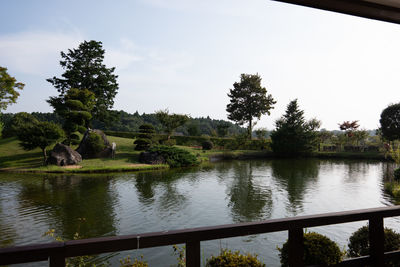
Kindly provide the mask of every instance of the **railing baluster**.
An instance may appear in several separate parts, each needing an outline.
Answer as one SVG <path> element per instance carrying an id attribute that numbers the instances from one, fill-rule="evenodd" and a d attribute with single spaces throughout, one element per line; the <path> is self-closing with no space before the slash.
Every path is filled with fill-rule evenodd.
<path id="1" fill-rule="evenodd" d="M 200 267 L 200 241 L 197 240 L 193 240 L 186 243 L 186 265 L 189 267 Z"/>
<path id="2" fill-rule="evenodd" d="M 55 253 L 57 254 L 50 255 L 49 260 L 49 267 L 65 267 L 65 259 L 64 254 L 60 253 Z"/>
<path id="3" fill-rule="evenodd" d="M 303 257 L 304 253 L 303 234 L 303 229 L 301 228 L 297 228 L 293 229 L 290 229 L 289 232 L 289 266 L 292 267 L 300 267 L 304 266 Z"/>
<path id="4" fill-rule="evenodd" d="M 373 266 L 378 266 L 376 267 L 384 266 L 384 231 L 383 218 L 381 217 L 374 217 L 376 218 L 371 218 L 369 221 L 369 231 L 370 251 L 371 259 Z"/>

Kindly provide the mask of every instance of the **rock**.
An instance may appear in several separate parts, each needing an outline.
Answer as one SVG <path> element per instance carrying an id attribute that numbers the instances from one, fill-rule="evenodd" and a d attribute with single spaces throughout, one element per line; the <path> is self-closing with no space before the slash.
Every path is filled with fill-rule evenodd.
<path id="1" fill-rule="evenodd" d="M 72 149 L 70 147 L 60 143 L 57 143 L 54 147 L 50 154 L 50 155 L 47 160 L 47 164 L 51 164 L 59 166 L 62 166 L 75 165 L 83 160 L 80 154 Z"/>
<path id="2" fill-rule="evenodd" d="M 85 133 L 79 145 L 79 147 L 75 150 L 80 154 L 81 154 L 83 159 L 92 158 L 97 158 L 112 157 L 112 153 L 113 153 L 112 147 L 106 136 L 101 130 L 95 129 L 88 129 Z M 93 132 L 99 135 L 102 139 L 105 147 L 102 151 L 95 153 L 92 150 L 88 144 L 88 134 L 92 132 Z"/>
<path id="3" fill-rule="evenodd" d="M 139 156 L 139 162 L 147 164 L 165 164 L 166 162 L 163 156 L 160 155 L 156 152 L 141 152 Z"/>

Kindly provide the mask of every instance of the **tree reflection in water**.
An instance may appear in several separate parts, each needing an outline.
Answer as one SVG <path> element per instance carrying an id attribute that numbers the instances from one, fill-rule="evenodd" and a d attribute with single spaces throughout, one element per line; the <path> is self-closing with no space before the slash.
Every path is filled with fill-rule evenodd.
<path id="1" fill-rule="evenodd" d="M 39 216 L 44 216 L 51 228 L 56 229 L 56 233 L 66 239 L 71 239 L 78 230 L 81 237 L 85 238 L 116 234 L 116 225 L 114 207 L 117 200 L 116 192 L 111 188 L 111 178 L 107 176 L 91 177 L 62 175 L 64 176 L 44 176 L 29 183 L 23 183 L 20 191 L 18 195 L 20 205 L 18 210 L 22 213 L 26 210 L 45 210 L 46 214 L 43 213 Z M 84 222 L 80 224 L 81 218 L 84 218 Z"/>
<path id="2" fill-rule="evenodd" d="M 287 192 L 287 197 L 286 210 L 292 217 L 303 211 L 304 196 L 309 183 L 313 183 L 317 181 L 319 172 L 319 159 L 286 159 L 278 160 L 271 160 L 272 175 L 280 187 Z"/>
<path id="3" fill-rule="evenodd" d="M 262 162 L 258 161 L 237 161 L 232 163 L 233 179 L 227 190 L 227 196 L 229 199 L 229 206 L 231 210 L 233 219 L 236 222 L 241 222 L 263 220 L 270 218 L 273 202 L 271 188 L 264 183 L 263 179 L 267 179 L 263 175 L 259 176 L 255 174 L 260 166 L 262 166 Z"/>

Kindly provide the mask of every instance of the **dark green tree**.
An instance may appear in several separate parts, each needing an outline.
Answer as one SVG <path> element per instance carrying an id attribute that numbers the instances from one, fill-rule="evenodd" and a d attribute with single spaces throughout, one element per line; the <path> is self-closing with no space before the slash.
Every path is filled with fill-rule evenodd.
<path id="1" fill-rule="evenodd" d="M 102 47 L 102 43 L 94 40 L 81 43 L 77 49 L 69 49 L 67 53 L 61 52 L 61 58 L 60 65 L 65 71 L 60 78 L 55 77 L 47 79 L 59 92 L 59 96 L 51 97 L 47 101 L 55 110 L 59 109 L 59 105 L 65 103 L 64 97 L 71 88 L 75 88 L 81 90 L 86 89 L 95 94 L 95 104 L 92 112 L 93 117 L 101 121 L 107 121 L 110 117 L 109 110 L 114 106 L 114 99 L 117 93 L 118 88 L 118 84 L 116 80 L 118 76 L 114 74 L 115 67 L 107 68 L 103 63 L 105 51 Z"/>
<path id="2" fill-rule="evenodd" d="M 87 89 L 83 89 L 71 88 L 65 95 L 56 106 L 55 110 L 57 114 L 64 118 L 63 128 L 66 133 L 67 138 L 65 143 L 69 145 L 72 141 L 77 142 L 79 141 L 78 136 L 74 133 L 77 131 L 83 132 L 89 127 L 89 123 L 92 117 L 91 111 L 93 110 L 95 102 L 95 94 Z"/>
<path id="3" fill-rule="evenodd" d="M 4 137 L 7 137 L 16 136 L 19 131 L 24 127 L 35 124 L 39 122 L 34 116 L 28 113 L 24 112 L 20 112 L 13 115 L 11 120 L 7 123 L 5 125 L 3 133 Z"/>
<path id="4" fill-rule="evenodd" d="M 149 124 L 144 124 L 139 127 L 139 135 L 137 139 L 136 139 L 134 143 L 136 146 L 135 145 L 135 150 L 148 150 L 151 146 L 153 142 L 153 137 L 155 133 L 155 129 L 154 129 L 153 125 Z"/>
<path id="5" fill-rule="evenodd" d="M 168 135 L 168 141 L 173 133 L 174 133 L 175 129 L 183 125 L 189 120 L 189 116 L 185 115 L 177 114 L 169 114 L 168 108 L 164 110 L 160 110 L 155 112 L 157 118 L 162 125 L 164 132 Z"/>
<path id="6" fill-rule="evenodd" d="M 223 122 L 217 125 L 217 133 L 219 137 L 226 137 L 228 134 L 228 129 L 230 128 L 230 124 L 226 122 Z"/>
<path id="7" fill-rule="evenodd" d="M 253 126 L 253 119 L 260 119 L 261 115 L 267 114 L 270 115 L 270 111 L 276 102 L 271 95 L 267 95 L 267 91 L 266 88 L 261 86 L 261 77 L 257 74 L 254 75 L 250 74 L 241 74 L 241 78 L 240 82 L 234 82 L 233 87 L 228 95 L 230 98 L 230 102 L 227 106 L 228 118 L 240 125 L 247 123 L 248 135 L 250 140 Z"/>
<path id="8" fill-rule="evenodd" d="M 200 133 L 199 123 L 195 121 L 192 120 L 187 126 L 187 131 L 190 137 L 191 136 L 200 136 L 201 132 Z"/>
<path id="9" fill-rule="evenodd" d="M 317 138 L 318 134 L 317 130 L 320 126 L 320 122 L 315 119 L 308 121 L 305 120 L 304 115 L 304 111 L 299 109 L 297 102 L 297 98 L 288 104 L 285 114 L 275 122 L 276 128 L 271 134 L 271 138 L 272 142 L 271 146 L 274 152 L 287 155 L 293 155 L 301 153 L 310 152 L 314 150 L 317 144 Z"/>
<path id="10" fill-rule="evenodd" d="M 42 150 L 43 155 L 44 159 L 44 163 L 46 162 L 47 158 L 46 148 L 51 145 L 55 143 L 62 138 L 63 138 L 64 134 L 63 130 L 56 124 L 49 122 L 39 122 L 27 125 L 20 130 L 17 134 L 18 139 L 21 141 L 20 144 L 23 149 L 28 150 L 32 150 L 38 147 Z"/>
<path id="11" fill-rule="evenodd" d="M 398 104 L 392 104 L 390 105 L 382 111 L 381 115 L 380 122 L 381 127 L 380 128 L 382 137 L 387 140 L 390 141 L 399 140 L 400 138 L 400 103 L 396 103 Z"/>

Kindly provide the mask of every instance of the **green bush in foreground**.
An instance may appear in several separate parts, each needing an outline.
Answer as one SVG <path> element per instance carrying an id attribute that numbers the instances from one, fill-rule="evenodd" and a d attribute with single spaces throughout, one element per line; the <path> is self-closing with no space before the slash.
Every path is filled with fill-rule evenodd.
<path id="1" fill-rule="evenodd" d="M 398 168 L 394 170 L 394 178 L 396 181 L 400 181 L 400 168 Z"/>
<path id="2" fill-rule="evenodd" d="M 304 233 L 304 265 L 330 265 L 339 263 L 341 261 L 343 254 L 340 250 L 337 244 L 325 236 L 314 232 Z M 282 266 L 289 266 L 289 259 L 288 252 L 289 248 L 288 241 L 283 244 L 282 248 L 277 248 L 280 252 L 280 257 Z"/>
<path id="3" fill-rule="evenodd" d="M 155 152 L 162 156 L 170 167 L 183 167 L 196 165 L 199 163 L 195 155 L 185 150 L 175 147 L 159 145 L 160 146 L 155 146 L 149 149 L 149 152 Z"/>
<path id="4" fill-rule="evenodd" d="M 369 255 L 370 246 L 369 241 L 369 226 L 363 226 L 353 233 L 349 239 L 348 247 L 349 247 L 347 254 L 351 257 L 357 257 Z M 392 251 L 400 249 L 400 234 L 388 228 L 384 228 L 384 235 L 385 239 L 384 244 L 384 252 Z"/>
<path id="5" fill-rule="evenodd" d="M 206 267 L 229 267 L 233 266 L 238 267 L 265 267 L 265 264 L 261 262 L 257 259 L 257 255 L 245 254 L 247 255 L 239 254 L 241 252 L 237 251 L 233 252 L 229 250 L 224 249 L 226 250 L 221 250 L 221 251 L 220 255 L 216 256 L 212 256 L 211 258 L 207 260 Z"/>

